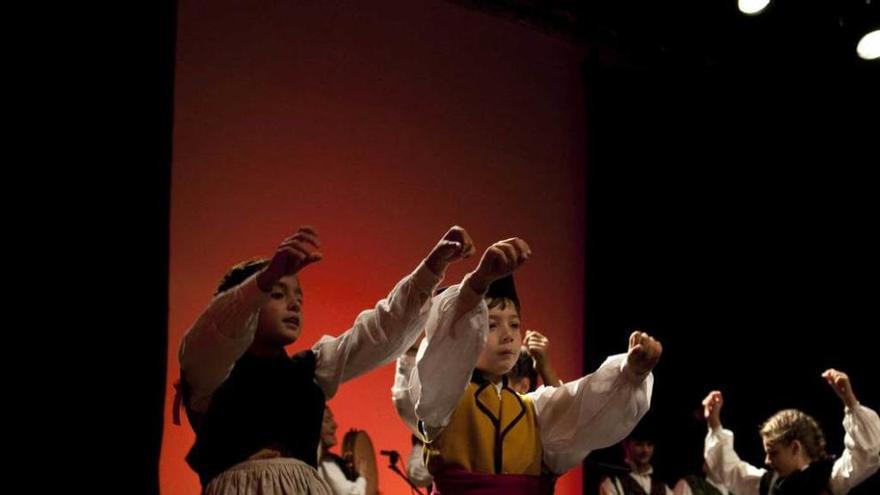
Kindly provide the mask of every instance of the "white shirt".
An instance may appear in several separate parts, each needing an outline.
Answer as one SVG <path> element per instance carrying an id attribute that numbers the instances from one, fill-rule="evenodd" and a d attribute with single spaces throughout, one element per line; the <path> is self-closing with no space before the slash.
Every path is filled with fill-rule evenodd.
<path id="1" fill-rule="evenodd" d="M 600 486 L 599 491 L 600 495 L 626 495 L 620 482 L 617 478 L 605 477 Z M 648 470 L 642 473 L 637 473 L 632 471 L 626 474 L 637 482 L 647 494 L 651 494 L 651 484 L 653 469 L 649 468 Z M 671 491 L 667 485 L 663 484 L 666 495 L 673 495 L 672 489 Z"/>
<path id="2" fill-rule="evenodd" d="M 415 414 L 415 407 L 408 392 L 411 386 L 410 381 L 411 375 L 416 363 L 415 353 L 408 352 L 396 359 L 395 376 L 394 383 L 391 390 L 392 394 L 392 401 L 400 418 L 413 434 L 419 437 L 418 420 Z"/>
<path id="3" fill-rule="evenodd" d="M 876 412 L 859 404 L 852 409 L 846 407 L 843 422 L 845 433 L 844 443 L 846 448 L 843 453 L 833 464 L 829 485 L 833 495 L 843 495 L 877 471 L 880 466 L 880 418 Z M 710 429 L 705 439 L 704 454 L 706 462 L 712 475 L 723 482 L 737 495 L 759 495 L 760 481 L 766 470 L 762 468 L 758 468 L 741 460 L 734 450 L 734 434 L 730 430 L 719 428 L 715 430 Z"/>
<path id="4" fill-rule="evenodd" d="M 415 485 L 419 487 L 427 487 L 432 485 L 433 478 L 424 463 L 424 444 L 418 442 L 412 449 L 408 459 L 406 469 L 409 480 Z"/>
<path id="5" fill-rule="evenodd" d="M 693 491 L 691 490 L 690 486 L 684 478 L 681 478 L 673 489 L 674 495 L 693 495 Z M 707 476 L 705 479 L 708 483 L 719 491 L 723 495 L 728 495 L 730 492 L 724 484 L 714 481 L 712 478 Z"/>
<path id="6" fill-rule="evenodd" d="M 528 394 L 534 403 L 545 463 L 557 475 L 579 465 L 590 451 L 616 444 L 628 435 L 649 408 L 653 383 L 652 373 L 638 376 L 626 365 L 626 353 L 608 358 L 594 373 L 557 387 L 543 386 Z M 416 419 L 423 423 L 428 440 L 434 439 L 448 423 L 469 381 L 488 334 L 488 309 L 482 297 L 466 286 L 458 284 L 450 287 L 435 297 L 427 320 L 426 337 L 420 345 L 416 360 L 408 378 L 396 379 L 392 391 L 397 409 L 409 407 L 415 414 L 405 411 L 401 414 L 409 425 Z M 407 365 L 398 360 L 398 372 Z"/>
<path id="7" fill-rule="evenodd" d="M 366 491 L 366 480 L 363 476 L 359 476 L 355 481 L 348 480 L 338 465 L 333 460 L 322 460 L 319 471 L 320 475 L 331 487 L 335 495 L 364 495 Z"/>
<path id="8" fill-rule="evenodd" d="M 414 344 L 424 327 L 431 304 L 431 295 L 441 279 L 421 263 L 414 272 L 400 281 L 385 299 L 380 300 L 374 308 L 360 313 L 349 330 L 336 337 L 325 335 L 311 348 L 316 356 L 315 382 L 323 391 L 328 400 L 334 396 L 340 384 L 393 360 Z M 190 407 L 199 412 L 206 411 L 212 394 L 228 377 L 235 363 L 247 350 L 253 340 L 259 317 L 259 310 L 266 296 L 258 289 L 254 275 L 241 284 L 215 297 L 182 339 L 179 350 L 179 359 L 182 372 L 191 388 Z"/>

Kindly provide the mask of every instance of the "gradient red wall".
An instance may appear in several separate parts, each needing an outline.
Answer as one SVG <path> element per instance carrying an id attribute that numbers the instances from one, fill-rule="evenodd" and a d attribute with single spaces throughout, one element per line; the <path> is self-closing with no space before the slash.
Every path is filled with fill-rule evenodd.
<path id="1" fill-rule="evenodd" d="M 179 4 L 172 195 L 168 375 L 171 382 L 180 374 L 175 353 L 181 336 L 206 305 L 226 267 L 247 257 L 270 254 L 279 240 L 305 222 L 320 229 L 325 259 L 301 274 L 305 295 L 303 338 L 290 351 L 305 349 L 325 333 L 337 334 L 347 329 L 360 310 L 371 306 L 416 265 L 451 224 L 467 227 L 480 249 L 501 238 L 519 235 L 531 244 L 534 256 L 517 275 L 525 327 L 542 331 L 551 338 L 551 355 L 563 379 L 579 376 L 582 369 L 585 224 L 585 137 L 580 55 L 565 42 L 517 24 L 438 0 L 183 2 Z M 389 365 L 344 385 L 331 403 L 342 433 L 352 427 L 366 430 L 378 448 L 409 452 L 409 436 L 389 401 L 394 367 Z M 198 494 L 198 480 L 183 459 L 194 438 L 188 424 L 173 426 L 169 391 L 160 472 L 162 495 Z M 381 463 L 380 488 L 384 494 L 409 494 L 407 486 Z M 580 469 L 561 478 L 557 494 L 581 494 Z M 455 283 L 477 260 L 470 260 L 451 269 L 445 283 Z"/>

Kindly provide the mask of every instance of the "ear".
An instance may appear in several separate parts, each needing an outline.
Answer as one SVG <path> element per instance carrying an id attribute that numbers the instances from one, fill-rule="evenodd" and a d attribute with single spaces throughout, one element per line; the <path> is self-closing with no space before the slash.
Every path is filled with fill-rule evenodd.
<path id="1" fill-rule="evenodd" d="M 802 444 L 799 440 L 795 439 L 796 440 L 793 440 L 791 444 L 792 454 L 796 456 L 800 455 L 800 453 L 804 451 L 803 445 Z"/>

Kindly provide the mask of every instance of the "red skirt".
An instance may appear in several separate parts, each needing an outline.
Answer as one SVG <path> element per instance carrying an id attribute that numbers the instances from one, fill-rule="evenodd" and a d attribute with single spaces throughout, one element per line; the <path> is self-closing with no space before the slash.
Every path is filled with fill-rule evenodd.
<path id="1" fill-rule="evenodd" d="M 553 493 L 553 480 L 546 476 L 540 476 L 520 474 L 489 474 L 475 473 L 456 468 L 447 468 L 442 472 L 435 475 L 431 495 L 469 495 L 473 494 L 488 495 L 544 495 Z"/>

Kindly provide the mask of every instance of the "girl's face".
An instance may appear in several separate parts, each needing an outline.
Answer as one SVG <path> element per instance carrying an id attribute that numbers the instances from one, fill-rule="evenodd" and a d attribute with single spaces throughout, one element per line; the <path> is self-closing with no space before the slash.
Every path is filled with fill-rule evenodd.
<path id="1" fill-rule="evenodd" d="M 262 305 L 260 310 L 258 327 L 255 336 L 255 341 L 263 346 L 276 347 L 283 347 L 296 341 L 300 334 L 303 320 L 302 308 L 303 300 L 303 294 L 296 275 L 288 275 L 280 279 L 271 290 L 269 300 Z"/>
<path id="2" fill-rule="evenodd" d="M 801 457 L 802 446 L 799 441 L 795 440 L 787 445 L 781 442 L 770 443 L 765 439 L 763 439 L 764 450 L 766 454 L 765 463 L 768 467 L 777 472 L 780 476 L 785 477 L 800 469 L 810 463 Z"/>
<path id="3" fill-rule="evenodd" d="M 476 367 L 488 375 L 487 378 L 494 380 L 500 380 L 501 376 L 510 371 L 516 363 L 519 356 L 522 340 L 519 317 L 515 305 L 508 299 L 503 304 L 499 304 L 489 310 L 489 331 L 486 344 L 477 361 Z"/>
<path id="4" fill-rule="evenodd" d="M 324 415 L 322 423 L 321 438 L 321 442 L 325 450 L 328 449 L 337 444 L 336 430 L 338 426 L 330 408 L 326 407 L 324 411 Z"/>

